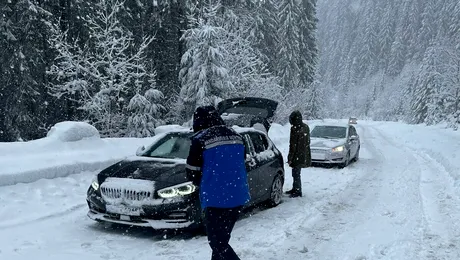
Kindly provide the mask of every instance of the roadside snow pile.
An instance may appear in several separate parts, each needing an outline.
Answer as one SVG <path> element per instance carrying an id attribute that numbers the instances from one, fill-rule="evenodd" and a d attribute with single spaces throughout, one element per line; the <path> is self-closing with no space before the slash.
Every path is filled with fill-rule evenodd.
<path id="1" fill-rule="evenodd" d="M 67 176 L 85 171 L 94 171 L 99 170 L 127 157 L 135 155 L 136 150 L 140 145 L 148 146 L 158 137 L 148 138 L 86 138 L 80 141 L 68 142 L 61 142 L 51 141 L 49 137 L 28 142 L 0 143 L 0 181 L 0 186 L 12 185 L 19 183 L 28 183 L 36 181 L 40 179 L 48 179 Z"/>
<path id="2" fill-rule="evenodd" d="M 176 131 L 189 131 L 189 129 L 178 125 L 169 125 L 161 126 L 155 129 L 156 136 L 147 138 L 101 138 L 96 128 L 84 122 L 74 122 L 68 121 L 56 124 L 49 132 L 47 137 L 40 139 L 27 142 L 22 142 L 0 143 L 0 186 L 13 185 L 19 183 L 27 183 L 34 182 L 40 179 L 49 179 L 67 176 L 85 171 L 95 171 L 100 170 L 116 162 L 135 155 L 136 151 L 140 146 L 149 147 L 156 140 L 164 136 L 167 132 Z"/>
<path id="3" fill-rule="evenodd" d="M 99 139 L 100 135 L 97 129 L 93 126 L 85 122 L 64 121 L 54 125 L 47 134 L 47 138 L 63 141 L 61 142 L 73 142 L 82 140 L 86 138 L 95 138 Z"/>

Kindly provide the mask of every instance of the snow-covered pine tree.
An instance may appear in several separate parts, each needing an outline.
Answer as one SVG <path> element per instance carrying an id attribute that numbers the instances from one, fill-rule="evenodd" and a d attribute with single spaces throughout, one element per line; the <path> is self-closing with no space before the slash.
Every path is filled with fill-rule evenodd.
<path id="1" fill-rule="evenodd" d="M 364 8 L 364 12 L 368 12 L 370 14 L 361 20 L 360 28 L 364 28 L 365 29 L 359 32 L 359 40 L 362 44 L 362 49 L 360 44 L 355 44 L 356 50 L 359 50 L 357 54 L 357 77 L 361 80 L 370 75 L 374 74 L 377 69 L 376 58 L 377 35 L 378 31 L 377 30 L 377 18 L 372 14 L 375 14 L 377 10 L 373 5 L 372 1 L 366 1 Z"/>
<path id="2" fill-rule="evenodd" d="M 276 68 L 277 74 L 280 78 L 280 82 L 285 92 L 287 92 L 298 87 L 300 83 L 300 76 L 302 72 L 300 66 L 300 28 L 299 29 L 301 11 L 300 10 L 300 6 L 297 0 L 279 0 L 278 14 L 279 18 L 278 34 L 279 40 L 277 54 L 278 60 Z"/>
<path id="3" fill-rule="evenodd" d="M 414 97 L 412 101 L 412 113 L 413 123 L 419 124 L 420 123 L 433 123 L 438 121 L 439 113 L 439 109 L 434 106 L 438 99 L 436 98 L 439 93 L 439 89 L 441 85 L 439 70 L 439 53 L 435 42 L 433 40 L 431 45 L 427 50 L 415 84 Z"/>
<path id="4" fill-rule="evenodd" d="M 233 86 L 229 80 L 228 71 L 228 64 L 224 64 L 224 57 L 227 51 L 221 44 L 223 38 L 227 37 L 228 32 L 224 28 L 217 26 L 215 21 L 217 13 L 220 7 L 220 3 L 211 3 L 211 0 L 204 8 L 203 16 L 199 17 L 195 28 L 191 28 L 184 32 L 183 39 L 186 43 L 186 50 L 182 58 L 181 64 L 182 68 L 179 75 L 182 85 L 178 100 L 178 107 L 182 106 L 182 110 L 175 113 L 180 117 L 178 120 L 183 122 L 191 118 L 196 107 L 204 105 L 214 105 L 219 98 L 227 98 L 233 90 Z"/>
<path id="5" fill-rule="evenodd" d="M 381 26 L 380 35 L 378 36 L 379 42 L 378 61 L 379 59 L 379 69 L 386 70 L 389 62 L 388 59 L 390 56 L 391 47 L 394 40 L 395 28 L 395 24 L 396 22 L 393 1 L 380 1 L 384 4 L 382 21 L 381 22 Z"/>
<path id="6" fill-rule="evenodd" d="M 265 61 L 268 70 L 272 72 L 276 71 L 277 55 L 277 47 L 279 44 L 279 37 L 278 32 L 279 22 L 277 0 L 267 0 L 263 1 L 254 1 L 258 3 L 252 14 L 254 24 L 251 28 L 250 32 L 253 37 L 252 41 L 257 50 L 261 52 Z"/>
<path id="7" fill-rule="evenodd" d="M 90 38 L 83 50 L 73 46 L 65 41 L 65 37 L 59 36 L 50 39 L 59 53 L 56 65 L 48 73 L 58 81 L 49 88 L 56 95 L 76 95 L 81 104 L 81 109 L 85 111 L 92 122 L 105 136 L 118 136 L 124 134 L 128 117 L 126 113 L 130 98 L 136 93 L 129 90 L 134 88 L 137 81 L 150 88 L 151 74 L 146 73 L 144 62 L 145 57 L 144 52 L 153 39 L 145 36 L 140 45 L 135 48 L 132 34 L 121 26 L 118 17 L 124 3 L 118 0 L 99 0 L 94 11 L 88 18 Z"/>
<path id="8" fill-rule="evenodd" d="M 163 112 L 165 108 L 159 102 L 164 98 L 163 93 L 156 89 L 152 88 L 148 90 L 142 95 L 142 94 L 138 92 L 132 97 L 127 107 L 128 111 L 131 113 L 128 119 L 126 132 L 128 137 L 146 137 L 155 135 L 154 131 L 155 127 L 162 124 L 164 122 L 159 119 L 161 112 Z"/>
<path id="9" fill-rule="evenodd" d="M 45 117 L 47 106 L 45 99 L 47 95 L 44 88 L 47 80 L 44 76 L 51 56 L 48 52 L 48 45 L 46 41 L 53 29 L 53 25 L 49 21 L 54 18 L 52 14 L 44 9 L 41 4 L 36 1 L 20 0 L 18 1 L 2 1 L 0 9 L 0 44 L 1 48 L 0 55 L 0 140 L 7 141 L 28 140 L 40 137 L 42 133 L 38 129 Z"/>
<path id="10" fill-rule="evenodd" d="M 439 47 L 443 57 L 443 61 L 440 65 L 442 72 L 440 76 L 443 83 L 440 89 L 439 94 L 442 100 L 441 108 L 442 108 L 444 118 L 448 123 L 449 126 L 457 130 L 460 124 L 460 51 L 455 48 L 456 42 L 451 42 L 446 39 L 443 40 L 443 45 Z"/>
<path id="11" fill-rule="evenodd" d="M 402 24 L 398 24 L 396 29 L 394 42 L 392 44 L 390 52 L 390 56 L 387 70 L 386 71 L 388 75 L 395 77 L 400 74 L 405 64 L 406 60 L 406 46 L 404 45 L 404 41 L 403 36 L 404 38 L 403 26 Z"/>
<path id="12" fill-rule="evenodd" d="M 299 26 L 299 70 L 300 68 L 299 86 L 307 88 L 314 81 L 317 63 L 318 55 L 318 51 L 316 35 L 317 31 L 317 23 L 318 21 L 316 15 L 316 0 L 301 0 L 299 8 L 299 19 L 300 17 Z M 311 92 L 313 93 L 317 90 L 313 90 Z"/>
<path id="13" fill-rule="evenodd" d="M 432 40 L 436 37 L 438 29 L 439 29 L 440 17 L 438 17 L 438 9 L 437 7 L 438 3 L 431 1 L 425 1 L 424 8 L 422 14 L 421 13 L 422 23 L 420 30 L 419 28 L 417 39 L 418 39 L 418 43 L 421 47 L 422 54 L 429 47 Z"/>
<path id="14" fill-rule="evenodd" d="M 251 34 L 252 25 L 256 23 L 251 11 L 247 11 L 246 5 L 233 5 L 226 8 L 221 12 L 221 16 L 216 17 L 217 25 L 223 27 L 227 33 L 225 37 L 221 39 L 219 44 L 223 46 L 226 51 L 223 56 L 223 63 L 227 65 L 228 69 L 228 79 L 235 90 L 230 96 L 249 96 L 279 98 L 281 97 L 281 88 L 279 85 L 279 80 L 269 72 L 267 67 L 264 63 L 264 58 L 262 53 L 255 48 L 253 43 L 255 36 Z"/>

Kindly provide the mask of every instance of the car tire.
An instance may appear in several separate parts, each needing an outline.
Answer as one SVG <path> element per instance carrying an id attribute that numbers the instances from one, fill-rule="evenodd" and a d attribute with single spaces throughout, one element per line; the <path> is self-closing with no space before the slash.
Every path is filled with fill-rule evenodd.
<path id="1" fill-rule="evenodd" d="M 350 152 L 348 152 L 346 156 L 345 162 L 339 165 L 339 168 L 344 168 L 348 166 L 350 162 Z"/>
<path id="2" fill-rule="evenodd" d="M 272 183 L 270 191 L 270 198 L 268 201 L 269 206 L 274 207 L 280 204 L 282 199 L 283 193 L 283 182 L 280 174 L 277 174 Z"/>

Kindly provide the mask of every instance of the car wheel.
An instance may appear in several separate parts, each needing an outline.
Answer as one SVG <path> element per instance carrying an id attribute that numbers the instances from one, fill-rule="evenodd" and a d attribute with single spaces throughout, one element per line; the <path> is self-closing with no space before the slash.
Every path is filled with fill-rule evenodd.
<path id="1" fill-rule="evenodd" d="M 350 162 L 350 152 L 348 152 L 346 156 L 346 158 L 344 162 L 345 163 L 340 164 L 339 167 L 340 168 L 344 168 L 348 166 Z"/>
<path id="2" fill-rule="evenodd" d="M 273 183 L 272 184 L 270 194 L 269 205 L 273 207 L 279 205 L 281 202 L 283 194 L 283 182 L 280 175 L 278 174 L 274 179 Z"/>

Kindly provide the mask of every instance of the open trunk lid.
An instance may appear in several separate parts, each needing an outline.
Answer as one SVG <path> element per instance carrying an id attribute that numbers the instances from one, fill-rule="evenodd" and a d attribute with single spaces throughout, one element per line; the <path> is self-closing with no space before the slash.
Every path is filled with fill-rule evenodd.
<path id="1" fill-rule="evenodd" d="M 269 99 L 252 97 L 244 97 L 240 98 L 236 98 L 228 99 L 222 101 L 218 104 L 217 109 L 219 113 L 228 125 L 237 125 L 243 127 L 253 127 L 258 123 L 263 125 L 266 131 L 268 132 L 276 110 L 278 105 L 278 102 Z"/>

